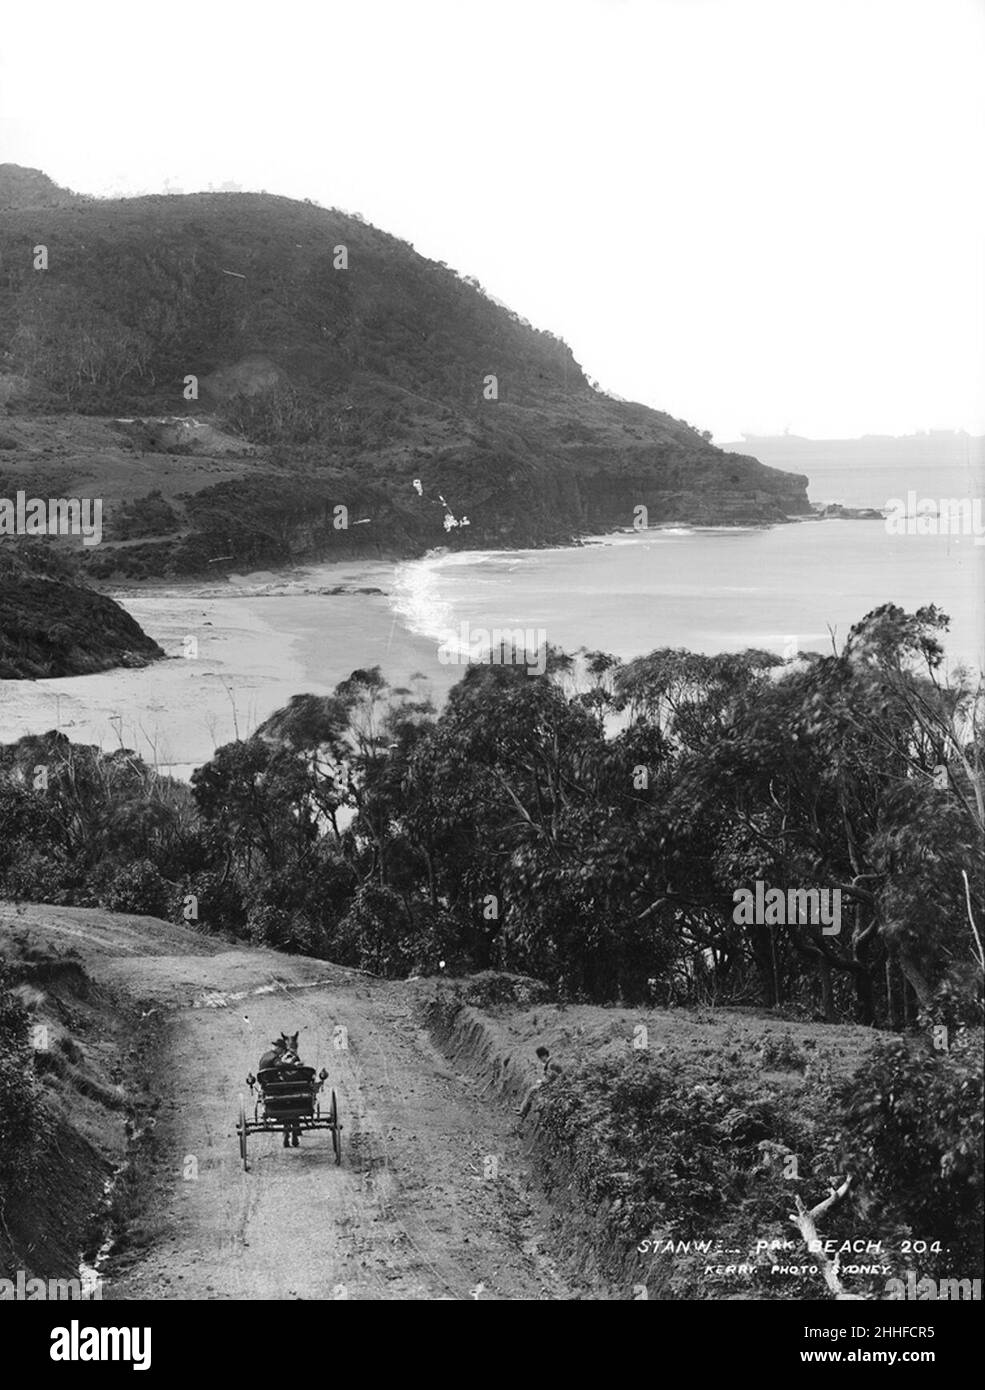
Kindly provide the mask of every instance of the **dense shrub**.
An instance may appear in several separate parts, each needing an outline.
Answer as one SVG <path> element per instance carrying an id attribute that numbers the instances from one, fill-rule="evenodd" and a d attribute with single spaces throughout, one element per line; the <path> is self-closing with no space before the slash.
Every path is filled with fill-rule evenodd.
<path id="1" fill-rule="evenodd" d="M 317 956 L 323 955 L 327 943 L 324 931 L 301 914 L 267 903 L 261 903 L 251 907 L 247 913 L 246 932 L 251 941 L 293 954 L 297 953 Z"/>
<path id="2" fill-rule="evenodd" d="M 772 1255 L 755 1252 L 757 1241 L 790 1238 L 791 1185 L 784 1177 L 785 1161 L 795 1155 L 802 1184 L 820 1184 L 813 1165 L 817 1146 L 813 1118 L 793 1109 L 782 1093 L 765 1088 L 756 1070 L 738 1062 L 707 1061 L 700 1071 L 676 1066 L 673 1057 L 636 1052 L 629 1061 L 613 1058 L 589 1062 L 556 1075 L 540 1093 L 541 1131 L 546 1146 L 559 1156 L 559 1181 L 573 1171 L 578 1204 L 599 1215 L 601 1246 L 607 1251 L 613 1272 L 631 1267 L 637 1251 L 636 1277 L 647 1284 L 650 1297 L 719 1298 L 731 1282 L 707 1277 L 705 1265 L 747 1261 L 757 1268 L 750 1284 L 760 1297 L 809 1297 L 821 1294 L 816 1277 L 780 1278 L 771 1274 Z M 664 1252 L 665 1243 L 691 1243 L 692 1248 Z M 735 1251 L 726 1262 L 710 1251 Z M 693 1244 L 710 1242 L 707 1250 L 693 1250 Z"/>
<path id="3" fill-rule="evenodd" d="M 398 978 L 413 974 L 456 973 L 466 964 L 460 943 L 461 927 L 446 913 L 422 904 L 409 905 L 393 890 L 374 885 L 363 885 L 356 894 L 351 907 L 339 924 L 334 943 L 339 958 L 350 964 L 390 978 Z"/>
<path id="4" fill-rule="evenodd" d="M 67 904 L 77 900 L 78 873 L 65 851 L 57 847 L 35 849 L 22 842 L 2 878 L 2 891 L 14 900 L 43 901 L 58 904 Z"/>
<path id="5" fill-rule="evenodd" d="M 780 1071 L 786 1070 L 804 1072 L 808 1062 L 807 1056 L 788 1030 L 780 1036 L 770 1033 L 765 1034 L 759 1048 L 761 1063 L 764 1069 Z"/>
<path id="6" fill-rule="evenodd" d="M 245 934 L 247 914 L 242 891 L 232 875 L 208 868 L 186 877 L 171 897 L 169 917 L 175 922 L 208 933 L 225 931 L 239 936 Z M 195 917 L 186 917 L 185 908 L 188 897 L 195 898 Z"/>
<path id="7" fill-rule="evenodd" d="M 551 990 L 545 983 L 527 976 L 489 970 L 472 975 L 457 988 L 463 1003 L 483 1010 L 498 1006 L 509 1006 L 523 1008 L 548 1001 L 551 997 Z"/>
<path id="8" fill-rule="evenodd" d="M 173 887 L 164 880 L 154 864 L 145 859 L 133 862 L 115 871 L 107 885 L 99 894 L 99 905 L 111 911 L 162 917 L 166 916 L 173 893 Z"/>
<path id="9" fill-rule="evenodd" d="M 839 1166 L 853 1174 L 879 1232 L 941 1245 L 921 1257 L 921 1273 L 979 1277 L 982 1272 L 981 1196 L 983 1188 L 983 1060 L 981 1031 L 957 1032 L 949 1049 L 937 1049 L 925 1038 L 892 1038 L 882 1043 L 838 1094 L 840 1147 Z"/>
<path id="10" fill-rule="evenodd" d="M 179 524 L 180 520 L 174 508 L 162 495 L 160 490 L 154 490 L 143 496 L 127 501 L 114 511 L 112 519 L 113 539 L 128 540 L 164 535 L 173 532 Z"/>

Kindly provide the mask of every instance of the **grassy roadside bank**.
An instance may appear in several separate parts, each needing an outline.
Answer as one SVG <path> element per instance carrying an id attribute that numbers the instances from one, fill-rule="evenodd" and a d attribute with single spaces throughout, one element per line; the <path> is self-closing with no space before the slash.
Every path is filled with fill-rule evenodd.
<path id="1" fill-rule="evenodd" d="M 96 983 L 73 950 L 53 945 L 40 933 L 8 916 L 0 924 L 0 1219 L 0 1278 L 70 1279 L 79 1277 L 81 1263 L 98 1269 L 100 1254 L 135 1222 L 143 1180 L 152 1161 L 155 1102 L 154 1074 L 164 1043 L 162 1017 L 119 992 Z"/>
<path id="2" fill-rule="evenodd" d="M 845 1294 L 866 1299 L 886 1298 L 887 1279 L 935 1270 L 962 1277 L 974 1277 L 972 1249 L 960 1235 L 975 1200 L 972 1179 L 952 1191 L 951 1226 L 932 1231 L 920 1228 L 920 1201 L 904 1191 L 905 1170 L 915 1173 L 913 1147 L 900 1132 L 901 1116 L 932 1094 L 939 1077 L 923 1037 L 889 1040 L 864 1027 L 795 1022 L 750 1009 L 631 1010 L 528 1001 L 524 983 L 514 998 L 466 983 L 437 991 L 423 1009 L 431 1037 L 457 1068 L 484 1084 L 485 1094 L 516 1111 L 518 1127 L 554 1213 L 557 1245 L 583 1275 L 610 1287 L 612 1298 L 805 1300 L 832 1298 L 831 1264 Z M 900 1150 L 895 1174 L 859 1158 L 871 1133 L 875 1152 L 883 1145 L 881 1078 L 893 1076 L 900 1091 L 887 1097 L 898 1123 L 891 1141 Z M 824 1253 L 809 1250 L 803 1233 L 791 1220 L 798 1198 L 810 1212 L 843 1180 L 853 1159 L 861 1163 L 847 1196 L 816 1219 Z M 935 1167 L 946 1173 L 949 1159 L 933 1152 L 923 1182 L 930 1187 Z M 979 1042 L 969 1036 L 967 1085 L 972 1085 Z"/>

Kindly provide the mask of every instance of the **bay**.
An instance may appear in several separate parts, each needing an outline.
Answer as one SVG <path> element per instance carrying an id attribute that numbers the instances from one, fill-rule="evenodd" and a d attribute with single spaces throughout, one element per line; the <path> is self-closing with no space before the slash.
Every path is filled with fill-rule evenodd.
<path id="1" fill-rule="evenodd" d="M 114 591 L 114 596 L 162 646 L 168 658 L 150 667 L 54 680 L 0 682 L 0 743 L 57 728 L 77 742 L 132 748 L 148 761 L 184 779 L 221 744 L 248 734 L 295 693 L 327 693 L 355 668 L 379 665 L 392 684 L 429 692 L 439 704 L 464 669 L 440 659 L 449 631 L 530 628 L 564 650 L 605 650 L 625 660 L 666 645 L 713 653 L 760 647 L 783 654 L 841 646 L 852 624 L 881 603 L 895 603 L 910 611 L 933 602 L 952 617 L 946 645 L 948 663 L 985 667 L 985 549 L 970 536 L 891 536 L 882 521 L 827 519 L 756 528 L 675 528 L 603 537 L 581 546 L 541 550 L 437 553 L 398 565 L 376 562 L 306 566 L 286 574 L 243 576 L 236 583 L 169 586 Z"/>

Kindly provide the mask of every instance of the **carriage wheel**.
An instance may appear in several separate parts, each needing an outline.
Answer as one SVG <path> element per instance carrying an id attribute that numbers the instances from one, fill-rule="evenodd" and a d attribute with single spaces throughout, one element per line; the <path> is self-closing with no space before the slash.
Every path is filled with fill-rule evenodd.
<path id="1" fill-rule="evenodd" d="M 331 1111 L 333 1148 L 335 1155 L 336 1166 L 341 1165 L 341 1136 L 338 1124 L 338 1109 L 336 1093 L 333 1088 L 331 1095 L 332 1096 L 331 1105 Z"/>
<path id="2" fill-rule="evenodd" d="M 241 1096 L 240 1101 L 239 1123 L 237 1127 L 239 1135 L 240 1153 L 244 1171 L 248 1171 L 247 1152 L 247 1125 L 245 1107 L 245 1102 Z"/>

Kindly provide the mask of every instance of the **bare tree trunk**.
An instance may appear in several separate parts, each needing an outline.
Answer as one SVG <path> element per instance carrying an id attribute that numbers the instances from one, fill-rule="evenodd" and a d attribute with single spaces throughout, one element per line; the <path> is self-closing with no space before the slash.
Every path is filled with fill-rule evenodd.
<path id="1" fill-rule="evenodd" d="M 826 956 L 822 954 L 819 964 L 819 973 L 821 992 L 821 1006 L 825 1021 L 830 1023 L 835 1021 L 835 1012 L 832 979 L 830 964 Z"/>
<path id="2" fill-rule="evenodd" d="M 776 946 L 776 930 L 767 927 L 770 944 L 771 962 L 773 985 L 774 1005 L 779 1006 L 782 1001 Z"/>
<path id="3" fill-rule="evenodd" d="M 932 989 L 919 968 L 908 955 L 901 953 L 899 959 L 900 967 L 905 978 L 913 990 L 919 1003 L 920 1009 L 929 1010 L 932 1002 Z"/>

